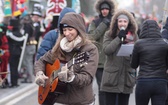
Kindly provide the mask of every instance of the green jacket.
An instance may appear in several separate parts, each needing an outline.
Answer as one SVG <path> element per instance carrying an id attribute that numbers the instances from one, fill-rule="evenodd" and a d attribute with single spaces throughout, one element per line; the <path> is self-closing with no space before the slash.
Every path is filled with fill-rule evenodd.
<path id="1" fill-rule="evenodd" d="M 97 46 L 99 53 L 99 59 L 98 68 L 103 68 L 105 60 L 105 55 L 102 49 L 103 42 L 103 38 L 105 33 L 108 28 L 108 27 L 105 23 L 101 22 L 97 28 L 95 24 L 93 20 L 89 26 L 89 34 L 91 38 L 93 38 L 94 41 L 95 39 L 95 45 Z"/>
<path id="2" fill-rule="evenodd" d="M 104 18 L 101 13 L 100 8 L 101 4 L 105 2 L 109 4 L 110 8 L 111 8 L 107 17 L 105 17 L 109 19 L 110 22 L 111 20 L 111 18 L 115 10 L 115 4 L 114 0 L 97 0 L 95 7 L 96 10 L 99 15 L 99 17 L 92 21 L 89 26 L 88 31 L 90 37 L 95 41 L 95 45 L 97 46 L 99 53 L 99 61 L 98 68 L 103 68 L 104 66 L 105 59 L 105 55 L 102 49 L 103 42 L 103 38 L 105 33 L 109 28 L 109 25 L 105 24 L 104 20 L 103 20 Z"/>
<path id="3" fill-rule="evenodd" d="M 128 94 L 132 93 L 134 85 L 135 85 L 136 77 L 135 77 L 136 72 L 135 69 L 131 68 L 130 61 L 131 63 L 131 57 L 123 56 L 117 56 L 117 54 L 119 50 L 122 43 L 121 39 L 117 36 L 119 32 L 118 28 L 116 27 L 117 25 L 116 20 L 117 22 L 117 17 L 121 14 L 122 14 L 126 15 L 129 19 L 129 27 L 127 27 L 127 30 L 132 32 L 133 35 L 135 35 L 134 38 L 134 43 L 137 39 L 138 41 L 137 28 L 137 24 L 134 18 L 131 13 L 125 10 L 118 10 L 113 16 L 113 18 L 110 25 L 110 29 L 105 33 L 103 43 L 103 50 L 106 56 L 106 60 L 104 64 L 104 68 L 101 85 L 101 90 L 106 92 L 119 93 L 123 93 Z M 115 33 L 114 34 L 114 30 L 115 28 L 117 32 Z"/>

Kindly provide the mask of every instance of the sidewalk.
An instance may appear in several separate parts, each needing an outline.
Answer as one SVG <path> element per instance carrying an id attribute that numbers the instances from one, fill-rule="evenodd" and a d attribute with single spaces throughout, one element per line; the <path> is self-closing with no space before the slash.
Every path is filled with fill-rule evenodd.
<path id="1" fill-rule="evenodd" d="M 6 88 L 0 88 L 0 105 L 3 105 L 3 103 L 9 100 L 12 100 L 13 98 L 18 96 L 32 89 L 37 87 L 38 86 L 34 83 L 21 83 L 19 82 L 19 84 L 20 86 L 13 88 L 8 88 L 10 87 Z M 21 79 L 19 79 L 20 82 Z"/>
<path id="2" fill-rule="evenodd" d="M 39 87 L 34 83 L 20 83 L 21 79 L 19 79 L 19 85 L 21 86 L 14 88 L 3 88 L 5 89 L 1 88 L 0 89 L 0 105 L 5 105 L 3 104 L 9 101 L 9 100 L 13 100 L 14 98 L 18 97 L 23 94 L 26 93 L 32 89 Z M 97 88 L 98 90 L 96 82 L 94 79 L 93 88 L 94 92 L 96 96 L 96 100 L 95 105 L 99 105 L 98 102 L 98 95 L 97 90 L 98 92 Z M 63 105 L 61 104 L 55 103 L 57 104 L 55 105 Z"/>

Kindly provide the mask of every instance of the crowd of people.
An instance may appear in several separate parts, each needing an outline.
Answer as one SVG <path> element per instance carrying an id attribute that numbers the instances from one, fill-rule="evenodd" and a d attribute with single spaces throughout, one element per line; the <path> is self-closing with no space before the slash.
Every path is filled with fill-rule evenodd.
<path id="1" fill-rule="evenodd" d="M 19 87 L 18 79 L 19 77 L 18 66 L 20 62 L 20 58 L 23 57 L 22 65 L 21 67 L 25 74 L 27 75 L 21 83 L 33 83 L 35 78 L 35 83 L 41 87 L 45 87 L 48 79 L 51 80 L 51 76 L 47 74 L 46 64 L 55 64 L 56 61 L 59 60 L 59 67 L 57 74 L 54 73 L 53 76 L 57 75 L 58 83 L 62 83 L 65 84 L 64 92 L 60 94 L 60 92 L 54 92 L 52 100 L 43 102 L 41 105 L 54 105 L 54 103 L 59 103 L 69 105 L 95 105 L 95 94 L 92 87 L 94 78 L 97 80 L 98 88 L 99 105 L 129 105 L 130 94 L 132 93 L 135 86 L 135 105 L 148 105 L 150 99 L 151 101 L 151 105 L 168 105 L 168 40 L 168 17 L 162 31 L 159 23 L 153 19 L 145 19 L 139 24 L 134 13 L 125 9 L 117 9 L 114 0 L 97 0 L 95 7 L 98 15 L 86 25 L 83 15 L 77 13 L 72 8 L 66 7 L 60 12 L 56 26 L 53 28 L 51 20 L 47 27 L 41 22 L 42 14 L 39 8 L 39 5 L 35 5 L 35 11 L 23 17 L 19 17 L 11 18 L 5 17 L 3 21 L 0 25 L 0 81 L 3 81 L 2 87 Z M 130 44 L 134 44 L 131 55 L 120 56 L 118 53 L 122 45 L 128 45 Z M 12 80 L 7 80 L 8 68 Z M 40 44 L 40 37 L 43 38 Z M 24 54 L 22 57 L 21 54 L 24 50 Z M 26 40 L 26 46 L 23 45 Z M 25 37 L 27 33 L 28 38 Z"/>
<path id="2" fill-rule="evenodd" d="M 1 87 L 4 88 L 10 87 L 11 88 L 18 87 L 19 83 L 18 79 L 24 75 L 23 81 L 20 82 L 25 83 L 32 83 L 34 82 L 34 78 L 33 69 L 34 63 L 40 37 L 44 31 L 42 31 L 42 26 L 41 21 L 42 15 L 40 7 L 40 5 L 35 4 L 34 7 L 34 11 L 30 14 L 28 14 L 24 16 L 20 15 L 15 17 L 8 16 L 4 17 L 2 22 L 1 23 L 0 27 L 1 33 L 0 31 L 1 37 L 1 45 L 0 49 L 2 50 L 1 53 L 1 67 L 0 72 L 2 73 L 1 78 Z M 20 68 L 18 67 L 21 66 Z"/>

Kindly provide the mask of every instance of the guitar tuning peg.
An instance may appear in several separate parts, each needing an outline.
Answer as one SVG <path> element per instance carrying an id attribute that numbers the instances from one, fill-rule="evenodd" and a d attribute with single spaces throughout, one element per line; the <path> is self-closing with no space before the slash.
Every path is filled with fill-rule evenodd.
<path id="1" fill-rule="evenodd" d="M 83 67 L 82 63 L 81 65 L 80 63 L 80 67 Z"/>

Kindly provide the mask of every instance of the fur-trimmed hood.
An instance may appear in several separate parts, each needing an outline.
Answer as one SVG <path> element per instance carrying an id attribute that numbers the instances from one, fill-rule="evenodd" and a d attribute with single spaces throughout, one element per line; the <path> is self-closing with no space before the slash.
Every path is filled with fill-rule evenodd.
<path id="1" fill-rule="evenodd" d="M 127 16 L 128 16 L 129 19 L 130 29 L 129 29 L 132 33 L 137 34 L 138 27 L 136 22 L 132 14 L 131 13 L 131 12 L 126 11 L 128 10 L 121 9 L 119 10 L 117 10 L 114 14 L 110 24 L 111 24 L 110 27 L 110 29 L 113 29 L 109 31 L 111 32 L 109 33 L 112 33 L 112 30 L 115 29 L 113 28 L 117 26 L 115 24 L 117 21 L 117 19 L 119 15 L 123 14 Z"/>
<path id="2" fill-rule="evenodd" d="M 100 7 L 101 4 L 105 2 L 109 4 L 111 9 L 110 12 L 112 16 L 114 12 L 116 7 L 115 8 L 115 4 L 114 0 L 98 0 L 95 5 L 95 8 L 98 13 L 101 14 Z"/>

